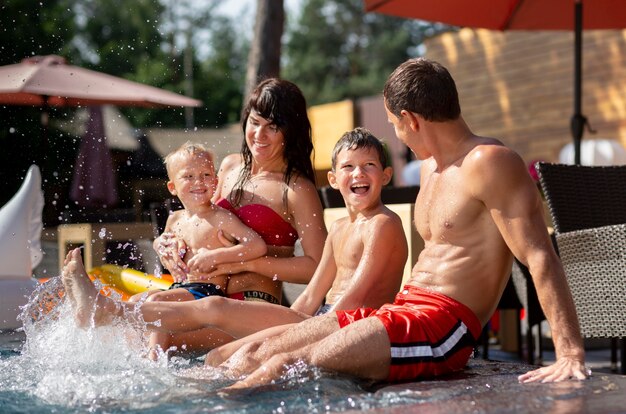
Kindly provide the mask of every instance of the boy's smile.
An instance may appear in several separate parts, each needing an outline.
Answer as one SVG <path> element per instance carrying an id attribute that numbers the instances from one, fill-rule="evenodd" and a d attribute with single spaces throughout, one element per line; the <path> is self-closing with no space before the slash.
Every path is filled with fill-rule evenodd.
<path id="1" fill-rule="evenodd" d="M 174 176 L 168 184 L 168 188 L 172 194 L 178 196 L 187 209 L 191 204 L 206 205 L 211 205 L 211 199 L 214 193 L 217 180 L 215 174 L 212 160 L 208 159 L 204 156 L 183 155 L 172 161 L 172 171 Z"/>
<path id="2" fill-rule="evenodd" d="M 370 187 L 369 185 L 364 183 L 359 183 L 361 184 L 356 184 L 352 186 L 351 185 L 351 190 L 355 193 L 359 194 L 363 194 L 367 192 L 368 191 Z"/>
<path id="3" fill-rule="evenodd" d="M 391 168 L 383 168 L 381 164 L 378 152 L 370 148 L 352 149 L 342 150 L 337 156 L 336 168 L 334 172 L 329 173 L 329 182 L 334 188 L 339 189 L 347 204 L 362 207 L 369 207 L 380 202 L 380 194 L 383 186 L 387 184 L 391 178 Z"/>

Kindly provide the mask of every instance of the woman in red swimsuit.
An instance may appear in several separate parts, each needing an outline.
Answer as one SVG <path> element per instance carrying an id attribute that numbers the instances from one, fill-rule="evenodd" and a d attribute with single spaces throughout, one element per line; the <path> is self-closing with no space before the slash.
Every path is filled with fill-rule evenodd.
<path id="1" fill-rule="evenodd" d="M 231 275 L 226 292 L 229 299 L 210 297 L 185 303 L 185 310 L 181 316 L 181 324 L 187 318 L 201 318 L 208 313 L 223 315 L 216 327 L 187 333 L 173 334 L 171 343 L 186 351 L 205 352 L 249 331 L 254 332 L 266 326 L 299 321 L 295 315 L 283 312 L 277 306 L 274 312 L 260 312 L 251 320 L 243 320 L 232 316 L 246 314 L 246 310 L 255 311 L 245 301 L 263 301 L 279 305 L 281 299 L 282 281 L 308 283 L 319 262 L 327 233 L 323 219 L 323 211 L 314 182 L 314 172 L 311 160 L 312 149 L 311 128 L 306 109 L 306 101 L 299 88 L 291 82 L 272 78 L 261 82 L 251 94 L 242 113 L 242 125 L 245 137 L 240 154 L 231 154 L 223 160 L 218 174 L 219 182 L 214 201 L 219 205 L 231 211 L 263 238 L 268 246 L 268 255 L 256 260 L 219 265 L 211 275 L 226 274 Z M 154 242 L 158 252 L 167 252 L 160 257 L 163 264 L 174 276 L 184 274 L 186 266 L 176 253 L 181 246 L 174 248 L 171 239 L 161 237 Z M 303 250 L 294 257 L 294 247 L 298 240 Z"/>

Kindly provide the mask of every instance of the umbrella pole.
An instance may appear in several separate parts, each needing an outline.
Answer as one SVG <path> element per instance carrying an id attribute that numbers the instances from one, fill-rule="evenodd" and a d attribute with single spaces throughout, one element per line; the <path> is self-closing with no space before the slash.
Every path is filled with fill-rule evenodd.
<path id="1" fill-rule="evenodd" d="M 42 154 L 38 160 L 40 170 L 44 170 L 44 160 L 47 154 L 48 147 L 49 121 L 49 111 L 48 96 L 43 95 L 43 104 L 41 108 L 41 121 L 40 119 L 42 130 L 41 132 L 42 136 L 42 150 L 39 152 Z"/>
<path id="2" fill-rule="evenodd" d="M 577 166 L 581 164 L 581 143 L 585 124 L 587 124 L 587 120 L 582 113 L 582 20 L 583 16 L 582 1 L 575 1 L 575 28 L 574 32 L 575 36 L 574 66 L 574 113 L 571 119 L 571 131 L 574 143 L 574 162 Z"/>

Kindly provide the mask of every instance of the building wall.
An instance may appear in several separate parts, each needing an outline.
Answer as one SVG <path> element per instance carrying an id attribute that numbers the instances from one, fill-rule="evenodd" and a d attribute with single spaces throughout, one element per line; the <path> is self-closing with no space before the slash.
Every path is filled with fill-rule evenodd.
<path id="1" fill-rule="evenodd" d="M 377 96 L 362 98 L 356 102 L 357 112 L 357 124 L 368 129 L 377 137 L 385 143 L 388 149 L 394 171 L 392 182 L 395 186 L 402 186 L 405 184 L 402 179 L 401 174 L 402 169 L 406 163 L 407 155 L 407 147 L 396 138 L 393 126 L 388 121 L 386 112 L 384 108 L 384 101 L 382 95 Z"/>
<path id="2" fill-rule="evenodd" d="M 519 152 L 527 162 L 537 159 L 557 162 L 559 152 L 565 144 L 571 142 L 570 121 L 573 110 L 574 35 L 570 32 L 524 32 L 518 31 L 502 32 L 467 28 L 453 33 L 446 33 L 426 41 L 426 56 L 445 65 L 457 82 L 464 117 L 475 133 L 498 138 Z M 583 98 L 582 111 L 597 134 L 585 131 L 584 139 L 606 138 L 618 140 L 626 148 L 626 30 L 585 31 L 583 38 Z"/>

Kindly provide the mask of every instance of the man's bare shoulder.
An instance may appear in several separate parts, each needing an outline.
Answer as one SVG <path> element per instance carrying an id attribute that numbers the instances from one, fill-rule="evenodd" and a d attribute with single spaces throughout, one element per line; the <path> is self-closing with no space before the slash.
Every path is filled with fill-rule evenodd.
<path id="1" fill-rule="evenodd" d="M 521 180 L 526 179 L 528 174 L 523 159 L 512 149 L 504 145 L 500 141 L 493 139 L 483 139 L 486 141 L 477 145 L 469 152 L 463 164 L 464 174 L 467 179 L 467 183 L 475 192 L 475 194 L 488 193 L 506 193 L 507 188 L 511 188 L 516 185 Z"/>
<path id="2" fill-rule="evenodd" d="M 476 173 L 480 175 L 489 174 L 501 174 L 512 169 L 516 170 L 523 165 L 523 160 L 515 151 L 505 145 L 497 139 L 480 137 L 478 142 L 468 153 L 463 163 L 463 166 L 467 173 Z"/>
<path id="3" fill-rule="evenodd" d="M 476 143 L 464 159 L 475 165 L 481 165 L 484 163 L 505 162 L 513 157 L 514 158 L 519 158 L 518 154 L 510 148 L 503 144 L 501 141 L 494 138 L 482 137 L 476 137 Z"/>

